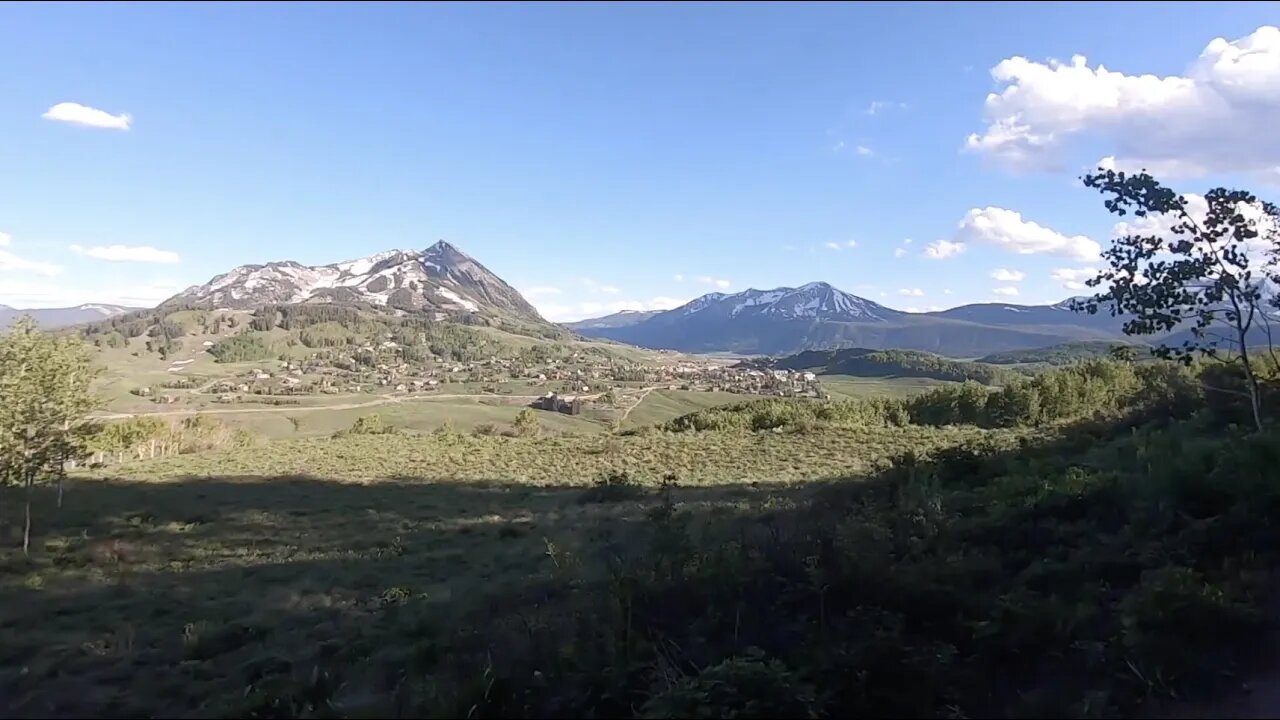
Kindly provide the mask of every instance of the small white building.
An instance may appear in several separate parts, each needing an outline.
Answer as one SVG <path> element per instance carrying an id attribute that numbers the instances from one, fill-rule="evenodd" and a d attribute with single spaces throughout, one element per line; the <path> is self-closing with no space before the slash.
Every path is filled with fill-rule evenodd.
<path id="1" fill-rule="evenodd" d="M 811 372 L 806 372 L 802 374 L 802 379 L 807 382 L 812 382 L 816 380 L 816 375 Z"/>

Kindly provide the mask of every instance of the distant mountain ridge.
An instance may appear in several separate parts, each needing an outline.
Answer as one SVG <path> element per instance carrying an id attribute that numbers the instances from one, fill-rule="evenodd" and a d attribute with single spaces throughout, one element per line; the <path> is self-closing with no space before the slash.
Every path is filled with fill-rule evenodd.
<path id="1" fill-rule="evenodd" d="M 359 302 L 406 311 L 433 311 L 464 316 L 471 313 L 503 315 L 540 323 L 547 323 L 516 290 L 469 255 L 442 240 L 422 251 L 390 250 L 359 259 L 311 267 L 292 261 L 240 266 L 201 285 L 191 286 L 163 304 L 218 308 L 246 309 L 271 304 L 331 302 Z"/>
<path id="2" fill-rule="evenodd" d="M 648 347 L 691 352 L 733 352 L 749 354 L 787 355 L 803 351 L 852 347 L 925 351 L 953 357 L 973 357 L 998 352 L 1054 345 L 1077 340 L 1109 340 L 1121 337 L 1121 320 L 1104 313 L 1093 315 L 1071 312 L 1068 301 L 1052 305 L 1032 306 L 996 303 L 969 305 L 938 312 L 911 313 L 895 310 L 818 281 L 801 286 L 704 295 L 678 308 L 618 322 L 617 315 L 570 324 L 579 333 Z"/>
<path id="3" fill-rule="evenodd" d="M 90 322 L 124 314 L 140 308 L 102 303 L 88 303 L 72 307 L 19 309 L 0 304 L 0 328 L 8 327 L 24 315 L 30 315 L 40 327 L 51 329 L 65 327 Z"/>

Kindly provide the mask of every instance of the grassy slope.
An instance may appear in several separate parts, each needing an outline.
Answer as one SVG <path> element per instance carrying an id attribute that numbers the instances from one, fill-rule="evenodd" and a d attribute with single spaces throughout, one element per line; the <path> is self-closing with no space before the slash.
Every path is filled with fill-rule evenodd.
<path id="1" fill-rule="evenodd" d="M 724 392 L 707 392 L 663 389 L 650 392 L 627 416 L 626 427 L 634 427 L 646 425 L 656 425 L 694 411 L 717 405 L 740 402 L 750 396 Z"/>
<path id="2" fill-rule="evenodd" d="M 825 375 L 820 378 L 821 386 L 828 392 L 833 400 L 872 398 L 882 397 L 889 398 L 902 398 L 914 396 L 949 382 L 924 378 L 867 378 L 843 375 Z"/>

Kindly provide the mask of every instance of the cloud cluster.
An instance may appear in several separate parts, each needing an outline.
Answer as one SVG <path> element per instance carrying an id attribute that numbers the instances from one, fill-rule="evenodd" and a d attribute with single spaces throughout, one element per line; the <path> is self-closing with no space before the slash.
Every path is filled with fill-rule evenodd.
<path id="1" fill-rule="evenodd" d="M 696 281 L 702 284 L 712 286 L 721 289 L 727 289 L 731 286 L 731 282 L 726 279 L 720 279 L 707 276 L 700 276 L 695 279 Z"/>
<path id="2" fill-rule="evenodd" d="M 899 295 L 913 297 L 923 297 L 925 294 L 923 290 L 918 288 L 905 288 L 897 290 Z"/>
<path id="3" fill-rule="evenodd" d="M 995 207 L 981 209 L 971 209 L 960 223 L 956 236 L 957 242 L 970 242 L 992 245 L 1016 254 L 1051 254 L 1086 261 L 1097 260 L 1101 251 L 1099 243 L 1083 235 L 1068 236 L 1024 218 L 1016 211 Z"/>
<path id="4" fill-rule="evenodd" d="M 1000 296 L 1011 297 L 1019 296 L 1019 291 L 1017 287 L 1011 286 L 1007 286 L 1005 287 L 998 287 L 993 289 L 992 293 Z"/>
<path id="5" fill-rule="evenodd" d="M 1002 268 L 997 268 L 991 272 L 990 277 L 995 280 L 1002 282 L 1020 282 L 1026 277 L 1024 272 Z"/>
<path id="6" fill-rule="evenodd" d="M 177 252 L 159 249 L 149 246 L 132 246 L 118 245 L 85 247 L 74 243 L 69 248 L 73 253 L 93 258 L 113 262 L 131 262 L 172 264 L 181 261 Z"/>
<path id="7" fill-rule="evenodd" d="M 1273 131 L 1280 112 L 1280 28 L 1266 25 L 1237 40 L 1213 39 L 1182 75 L 1164 77 L 1128 74 L 1089 64 L 1085 56 L 1075 55 L 1068 64 L 1056 61 L 1041 63 L 1020 56 L 1003 59 L 990 73 L 1003 89 L 985 98 L 986 129 L 968 137 L 964 146 L 1015 170 L 1061 170 L 1063 150 L 1071 139 L 1089 137 L 1102 140 L 1115 150 L 1099 163 L 1122 169 L 1145 168 L 1160 177 L 1188 177 L 1219 173 L 1247 173 L 1271 183 L 1280 183 L 1280 135 Z"/>
<path id="8" fill-rule="evenodd" d="M 113 114 L 99 109 L 72 102 L 61 102 L 53 106 L 41 116 L 45 119 L 87 127 L 122 130 L 129 130 L 133 119 L 128 113 Z"/>
<path id="9" fill-rule="evenodd" d="M 923 253 L 924 257 L 931 259 L 944 259 L 958 255 L 964 252 L 966 245 L 962 242 L 954 242 L 943 239 L 928 244 Z"/>
<path id="10" fill-rule="evenodd" d="M 1097 276 L 1099 271 L 1096 268 L 1088 267 L 1082 268 L 1059 268 L 1052 271 L 1051 276 L 1053 279 L 1059 281 L 1064 288 L 1070 290 L 1080 290 L 1087 287 L 1085 281 Z"/>

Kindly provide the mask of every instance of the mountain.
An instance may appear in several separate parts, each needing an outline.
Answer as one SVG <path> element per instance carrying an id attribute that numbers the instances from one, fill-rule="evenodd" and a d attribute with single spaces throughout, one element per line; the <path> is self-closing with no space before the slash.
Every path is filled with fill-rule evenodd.
<path id="1" fill-rule="evenodd" d="M 617 328 L 637 324 L 663 311 L 642 311 L 624 310 L 617 313 L 601 317 L 579 321 L 562 323 L 566 327 L 572 330 Z"/>
<path id="2" fill-rule="evenodd" d="M 0 305 L 0 328 L 7 327 L 24 315 L 30 315 L 41 327 L 49 329 L 70 326 L 116 316 L 138 309 L 131 307 L 109 304 L 82 304 L 75 307 L 18 309 Z"/>
<path id="3" fill-rule="evenodd" d="M 946 310 L 923 314 L 934 317 L 967 321 L 986 325 L 1027 327 L 1032 326 L 1071 326 L 1091 328 L 1102 332 L 1120 334 L 1123 320 L 1103 312 L 1094 315 L 1072 312 L 1071 307 L 1072 298 L 1052 305 L 1021 305 L 1002 303 L 982 303 L 966 305 Z"/>
<path id="4" fill-rule="evenodd" d="M 1113 339 L 1120 336 L 1118 321 L 1104 314 L 1090 316 L 1071 312 L 1064 303 L 1048 306 L 1026 306 L 1002 304 L 972 305 L 934 313 L 910 313 L 894 310 L 817 281 L 797 288 L 752 289 L 736 294 L 711 293 L 680 307 L 651 315 L 633 323 L 600 325 L 590 320 L 574 324 L 577 331 L 587 336 L 602 337 L 647 347 L 694 352 L 729 352 L 778 355 L 808 350 L 850 347 L 916 350 L 956 357 L 972 357 L 996 352 L 1053 345 L 1073 340 Z"/>
<path id="5" fill-rule="evenodd" d="M 244 265 L 217 276 L 204 285 L 193 286 L 166 301 L 164 305 L 190 305 L 198 307 L 246 309 L 271 304 L 343 302 L 364 303 L 407 311 L 435 311 L 457 316 L 472 314 L 506 316 L 546 324 L 536 310 L 513 288 L 473 258 L 443 240 L 422 251 L 391 250 L 360 259 L 319 266 L 308 266 L 292 261 L 271 262 L 265 265 Z"/>

